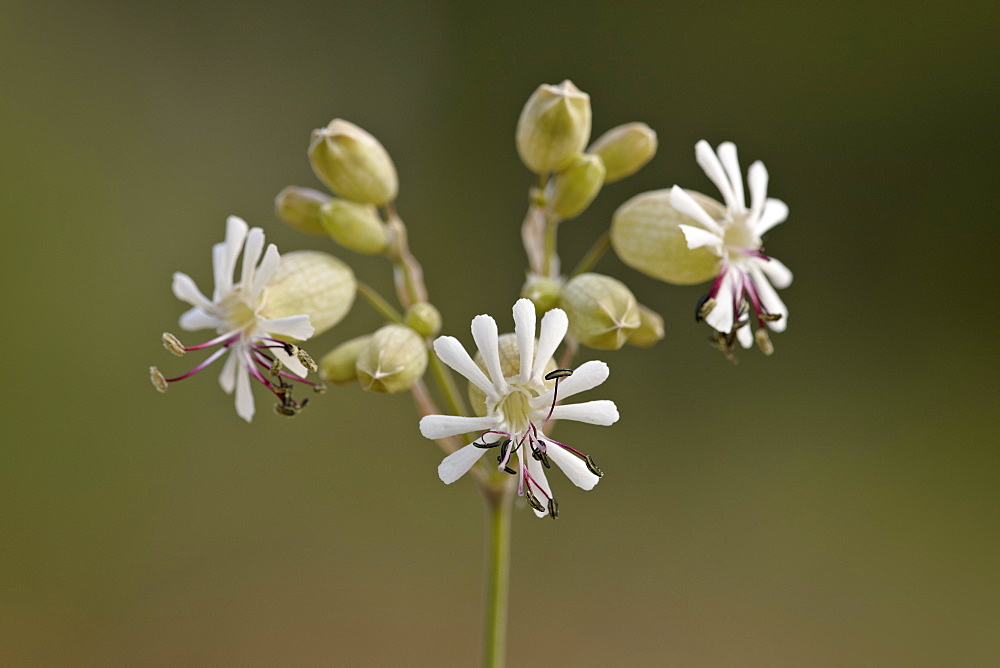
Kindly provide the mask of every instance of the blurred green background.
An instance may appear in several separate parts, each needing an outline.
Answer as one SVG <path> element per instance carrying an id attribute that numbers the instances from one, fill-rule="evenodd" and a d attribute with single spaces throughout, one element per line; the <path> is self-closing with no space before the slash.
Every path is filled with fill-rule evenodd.
<path id="1" fill-rule="evenodd" d="M 0 174 L 7 331 L 20 337 L 0 363 L 6 383 L 0 492 L 0 664 L 9 665 L 473 665 L 479 658 L 483 503 L 468 479 L 446 488 L 434 475 L 441 454 L 418 434 L 411 401 L 336 387 L 291 422 L 272 415 L 262 394 L 253 426 L 239 420 L 211 373 L 160 396 L 148 385 L 147 366 L 186 371 L 158 342 L 185 308 L 169 291 L 173 270 L 210 281 L 210 250 L 230 213 L 262 226 L 283 251 L 318 247 L 350 260 L 363 279 L 388 290 L 386 267 L 281 226 L 271 200 L 285 184 L 317 187 L 304 154 L 310 131 L 337 116 L 353 120 L 378 136 L 393 155 L 402 178 L 399 204 L 448 331 L 469 344 L 468 320 L 489 311 L 506 327 L 525 263 L 517 234 L 531 177 L 516 158 L 512 136 L 519 109 L 537 84 L 570 78 L 592 97 L 595 135 L 621 122 L 644 120 L 659 132 L 660 152 L 643 172 L 607 188 L 587 213 L 562 229 L 563 260 L 574 263 L 628 196 L 674 184 L 714 191 L 692 158 L 696 140 L 735 140 L 745 165 L 761 158 L 771 172 L 770 194 L 789 203 L 791 218 L 769 236 L 767 249 L 796 272 L 784 295 L 792 316 L 772 358 L 745 352 L 735 367 L 710 348 L 690 314 L 704 287 L 678 288 L 651 281 L 608 257 L 600 265 L 667 317 L 668 338 L 651 351 L 585 352 L 613 367 L 599 396 L 616 400 L 624 418 L 611 429 L 566 424 L 559 433 L 593 454 L 608 475 L 591 494 L 555 478 L 563 513 L 558 522 L 539 521 L 525 508 L 515 515 L 510 665 L 983 666 L 1000 664 L 1000 457 L 997 450 L 997 3 L 515 3 L 499 7 L 456 2 L 102 3 L 5 1 L 0 16 Z M 314 355 L 380 324 L 361 302 L 343 324 L 309 346 Z"/>

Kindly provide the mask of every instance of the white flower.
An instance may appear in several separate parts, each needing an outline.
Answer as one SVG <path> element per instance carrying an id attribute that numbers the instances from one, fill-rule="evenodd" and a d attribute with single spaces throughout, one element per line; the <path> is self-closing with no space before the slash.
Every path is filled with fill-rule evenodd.
<path id="1" fill-rule="evenodd" d="M 279 266 L 280 256 L 273 243 L 264 248 L 265 238 L 261 228 L 250 229 L 242 219 L 231 215 L 227 221 L 225 241 L 213 246 L 214 292 L 211 300 L 204 295 L 189 276 L 179 272 L 174 274 L 172 287 L 175 296 L 194 306 L 180 317 L 180 326 L 186 330 L 215 329 L 219 335 L 204 343 L 185 347 L 172 335 L 164 333 L 164 345 L 172 352 L 181 356 L 187 351 L 218 347 L 211 355 L 189 372 L 175 378 L 165 379 L 155 367 L 151 367 L 151 377 L 158 390 L 165 391 L 168 383 L 188 378 L 230 352 L 218 379 L 225 393 L 235 393 L 236 413 L 248 422 L 253 418 L 255 407 L 251 387 L 251 378 L 260 382 L 280 399 L 278 411 L 291 415 L 302 406 L 291 398 L 291 387 L 283 379 L 290 379 L 317 386 L 304 378 L 314 365 L 309 357 L 293 345 L 273 337 L 280 336 L 303 340 L 308 338 L 315 332 L 308 315 L 269 318 L 266 287 Z M 242 252 L 242 262 L 237 282 L 233 282 L 236 266 Z"/>
<path id="2" fill-rule="evenodd" d="M 472 322 L 472 333 L 488 373 L 484 373 L 457 339 L 443 335 L 434 342 L 434 348 L 441 360 L 485 393 L 485 417 L 469 417 L 435 415 L 425 416 L 420 422 L 421 433 L 427 438 L 438 439 L 471 432 L 483 432 L 472 443 L 447 456 L 438 467 L 439 478 L 447 484 L 454 482 L 471 469 L 489 448 L 498 448 L 498 470 L 518 475 L 518 494 L 526 497 L 539 517 L 551 514 L 554 519 L 559 511 L 544 471 L 554 462 L 573 483 L 585 490 L 593 489 L 603 474 L 590 457 L 545 435 L 541 429 L 549 419 L 568 419 L 599 425 L 612 425 L 620 416 L 613 401 L 600 400 L 568 405 L 556 405 L 557 400 L 594 388 L 604 382 L 609 373 L 607 365 L 599 361 L 586 362 L 574 371 L 558 370 L 542 376 L 547 364 L 567 332 L 568 318 L 561 309 L 552 309 L 544 315 L 537 343 L 535 338 L 536 318 L 534 305 L 528 299 L 519 299 L 513 308 L 519 363 L 518 373 L 505 378 L 501 365 L 497 324 L 489 315 L 477 315 Z M 517 456 L 520 470 L 510 468 L 512 454 Z M 554 379 L 556 383 L 550 390 L 546 383 Z"/>
<path id="3" fill-rule="evenodd" d="M 763 351 L 769 355 L 772 349 L 766 329 L 783 332 L 787 324 L 788 309 L 774 290 L 787 287 L 792 282 L 792 273 L 785 265 L 763 253 L 761 235 L 788 218 L 788 208 L 782 201 L 766 197 L 768 174 L 762 162 L 756 161 L 749 168 L 747 176 L 751 202 L 747 209 L 736 147 L 732 142 L 721 143 L 717 155 L 703 139 L 696 144 L 696 160 L 722 194 L 726 206 L 702 195 L 697 199 L 676 184 L 671 191 L 670 202 L 675 209 L 697 221 L 701 226 L 681 225 L 689 249 L 705 247 L 721 259 L 720 271 L 699 309 L 699 319 L 703 319 L 719 333 L 718 341 L 728 352 L 737 338 L 745 349 L 754 342 L 748 325 L 752 316 L 757 322 L 757 340 Z"/>

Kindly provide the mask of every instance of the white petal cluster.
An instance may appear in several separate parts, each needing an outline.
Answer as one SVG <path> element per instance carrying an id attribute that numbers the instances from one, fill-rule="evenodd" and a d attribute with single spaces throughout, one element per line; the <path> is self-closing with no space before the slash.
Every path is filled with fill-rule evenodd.
<path id="1" fill-rule="evenodd" d="M 715 300 L 715 305 L 705 317 L 709 325 L 722 334 L 736 337 L 744 347 L 750 347 L 753 339 L 748 323 L 752 309 L 760 327 L 780 332 L 787 326 L 787 309 L 775 290 L 787 287 L 792 281 L 792 272 L 780 262 L 762 253 L 762 235 L 788 217 L 788 207 L 780 200 L 766 197 L 768 173 L 762 162 L 756 161 L 748 168 L 747 181 L 750 193 L 750 205 L 748 209 L 735 145 L 729 141 L 720 144 L 716 153 L 703 139 L 696 146 L 696 160 L 721 193 L 725 204 L 711 207 L 723 213 L 714 216 L 688 192 L 675 185 L 670 193 L 670 203 L 675 209 L 696 221 L 700 226 L 681 225 L 688 247 L 692 249 L 704 247 L 721 258 L 720 271 L 707 298 Z"/>
<path id="2" fill-rule="evenodd" d="M 251 377 L 272 388 L 272 383 L 262 374 L 272 362 L 269 356 L 277 358 L 283 368 L 300 377 L 306 377 L 307 369 L 297 357 L 288 353 L 283 343 L 273 338 L 279 336 L 302 340 L 308 339 L 315 332 L 308 315 L 267 318 L 267 285 L 279 267 L 280 257 L 274 244 L 265 245 L 264 232 L 259 228 L 250 229 L 242 219 L 231 215 L 227 221 L 225 240 L 213 246 L 214 289 L 212 298 L 208 299 L 187 274 L 177 272 L 173 277 L 173 291 L 176 297 L 193 306 L 180 317 L 180 326 L 186 330 L 215 329 L 219 336 L 208 343 L 222 346 L 198 368 L 203 368 L 228 351 L 229 355 L 218 379 L 224 391 L 235 394 L 236 413 L 249 422 L 256 412 L 251 387 Z M 238 276 L 235 270 L 242 254 L 242 260 Z"/>
<path id="3" fill-rule="evenodd" d="M 443 362 L 466 378 L 485 394 L 485 415 L 481 417 L 426 415 L 420 422 L 421 433 L 427 438 L 436 439 L 474 432 L 483 432 L 478 439 L 444 458 L 438 469 L 439 476 L 447 485 L 459 479 L 488 451 L 497 453 L 497 446 L 485 449 L 483 445 L 501 444 L 509 439 L 509 445 L 500 447 L 499 470 L 509 470 L 509 461 L 514 455 L 519 460 L 519 493 L 540 500 L 544 509 L 532 504 L 539 518 L 550 513 L 553 497 L 542 465 L 550 461 L 556 464 L 574 484 L 588 491 L 599 482 L 600 471 L 581 453 L 548 437 L 541 429 L 548 419 L 567 419 L 598 425 L 611 425 L 619 419 L 618 411 L 613 401 L 599 400 L 569 405 L 555 405 L 555 401 L 589 390 L 603 383 L 609 375 L 608 365 L 599 361 L 586 362 L 552 389 L 542 373 L 568 330 L 568 318 L 561 309 L 552 309 L 543 316 L 537 342 L 535 307 L 528 299 L 520 299 L 513 307 L 519 362 L 518 374 L 505 378 L 501 366 L 497 323 L 490 315 L 477 315 L 472 322 L 472 334 L 486 369 L 485 374 L 457 339 L 445 335 L 434 342 L 434 349 Z"/>

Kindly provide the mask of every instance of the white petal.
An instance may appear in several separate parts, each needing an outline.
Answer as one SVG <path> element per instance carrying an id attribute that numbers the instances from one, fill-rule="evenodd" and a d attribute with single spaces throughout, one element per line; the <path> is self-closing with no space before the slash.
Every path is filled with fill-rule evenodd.
<path id="1" fill-rule="evenodd" d="M 762 303 L 769 313 L 781 315 L 781 319 L 767 323 L 768 328 L 777 332 L 784 332 L 787 326 L 788 311 L 785 305 L 760 269 L 760 264 L 751 267 L 751 276 L 755 287 Z"/>
<path id="2" fill-rule="evenodd" d="M 185 312 L 180 318 L 179 323 L 181 328 L 188 331 L 195 331 L 205 329 L 217 329 L 223 326 L 224 322 L 219 318 L 211 314 L 207 313 L 199 307 L 195 307 Z"/>
<path id="3" fill-rule="evenodd" d="M 174 294 L 177 298 L 203 310 L 207 312 L 211 312 L 215 310 L 214 304 L 200 291 L 191 277 L 186 274 L 179 272 L 173 273 L 172 289 Z"/>
<path id="4" fill-rule="evenodd" d="M 684 215 L 689 217 L 700 223 L 708 230 L 717 234 L 722 235 L 723 233 L 722 229 L 716 221 L 683 189 L 676 185 L 672 187 L 670 195 L 670 203 L 673 208 Z"/>
<path id="5" fill-rule="evenodd" d="M 285 336 L 300 340 L 305 340 L 313 335 L 314 329 L 310 322 L 310 317 L 307 315 L 298 315 L 272 319 L 261 320 L 257 326 L 262 330 L 272 335 L 276 335 Z"/>
<path id="6" fill-rule="evenodd" d="M 506 391 L 507 384 L 501 369 L 498 344 L 498 331 L 496 322 L 490 315 L 478 315 L 472 320 L 471 329 L 474 340 L 481 354 L 489 375 L 496 390 L 502 393 Z"/>
<path id="7" fill-rule="evenodd" d="M 256 271 L 249 294 L 252 299 L 256 299 L 277 270 L 280 263 L 280 256 L 275 245 L 269 244 L 264 254 L 264 257 Z"/>
<path id="8" fill-rule="evenodd" d="M 574 370 L 572 375 L 560 381 L 558 387 L 558 399 L 565 399 L 576 394 L 592 389 L 603 383 L 609 377 L 609 369 L 606 363 L 597 360 L 593 360 L 584 363 Z M 546 413 L 552 402 L 553 390 L 550 390 L 540 396 L 532 399 L 530 403 L 532 407 L 537 409 L 542 408 Z"/>
<path id="9" fill-rule="evenodd" d="M 768 198 L 759 219 L 756 224 L 754 231 L 759 236 L 763 234 L 787 219 L 789 212 L 788 206 L 783 201 L 772 198 Z"/>
<path id="10" fill-rule="evenodd" d="M 247 224 L 241 219 L 235 216 L 229 216 L 227 221 L 225 241 L 213 247 L 213 269 L 215 281 L 215 298 L 218 299 L 232 290 L 233 286 L 233 277 L 236 261 L 242 249 L 248 230 Z"/>
<path id="11" fill-rule="evenodd" d="M 308 374 L 308 370 L 297 357 L 294 357 L 286 353 L 284 349 L 279 347 L 271 349 L 271 351 L 281 364 L 289 371 L 304 379 Z"/>
<path id="12" fill-rule="evenodd" d="M 737 330 L 737 339 L 744 349 L 747 349 L 751 347 L 753 343 L 753 336 L 750 325 L 746 325 Z"/>
<path id="13" fill-rule="evenodd" d="M 487 430 L 497 425 L 497 420 L 494 416 L 478 417 L 472 417 L 437 415 L 427 415 L 420 420 L 420 430 L 422 435 L 429 439 L 445 438 L 456 435 Z"/>
<path id="14" fill-rule="evenodd" d="M 245 243 L 242 261 L 241 281 L 241 285 L 246 288 L 250 286 L 253 280 L 254 275 L 264 244 L 265 239 L 263 230 L 260 228 L 253 228 L 250 231 Z"/>
<path id="15" fill-rule="evenodd" d="M 549 443 L 546 451 L 551 461 L 559 467 L 570 481 L 582 489 L 587 490 L 593 489 L 601 478 L 590 471 L 583 460 L 554 443 Z"/>
<path id="16" fill-rule="evenodd" d="M 470 470 L 475 463 L 480 459 L 487 450 L 485 449 L 476 447 L 470 444 L 463 447 L 447 456 L 438 466 L 438 474 L 440 479 L 446 484 L 451 484 L 457 480 Z"/>
<path id="17" fill-rule="evenodd" d="M 527 381 L 531 376 L 531 370 L 534 357 L 535 334 L 536 328 L 536 313 L 534 305 L 530 300 L 521 298 L 513 306 L 513 315 L 515 323 L 515 333 L 517 338 L 520 362 L 519 371 L 522 381 Z"/>
<path id="18" fill-rule="evenodd" d="M 735 205 L 738 210 L 742 211 L 746 209 L 744 190 L 742 180 L 742 175 L 740 171 L 736 147 L 732 142 L 724 142 L 718 146 L 718 156 L 726 172 L 729 181 L 732 185 L 735 198 Z"/>
<path id="19" fill-rule="evenodd" d="M 758 219 L 764 209 L 765 203 L 768 180 L 768 173 L 765 167 L 761 161 L 756 161 L 749 167 L 748 174 L 748 182 L 751 198 L 751 209 L 753 218 Z"/>
<path id="20" fill-rule="evenodd" d="M 548 513 L 548 500 L 553 496 L 542 464 L 522 449 L 519 453 L 520 464 L 526 468 L 532 479 L 532 483 L 525 483 L 529 486 L 532 493 L 545 508 L 544 512 L 531 508 L 537 517 L 545 517 Z M 539 487 L 545 493 L 539 492 Z"/>
<path id="21" fill-rule="evenodd" d="M 611 425 L 619 419 L 619 415 L 616 405 L 611 400 L 597 400 L 575 404 L 556 406 L 553 412 L 552 418 L 578 421 L 590 424 L 606 426 Z"/>
<path id="22" fill-rule="evenodd" d="M 238 365 L 238 355 L 231 350 L 224 364 L 219 376 L 219 382 L 221 387 L 227 394 L 231 394 L 234 390 L 236 382 L 236 373 Z"/>
<path id="23" fill-rule="evenodd" d="M 472 359 L 459 341 L 452 336 L 440 336 L 434 342 L 434 349 L 439 358 L 448 366 L 463 376 L 487 394 L 494 394 L 495 390 L 492 384 L 480 368 Z"/>
<path id="24" fill-rule="evenodd" d="M 722 281 L 719 289 L 715 297 L 716 305 L 705 319 L 708 324 L 719 332 L 730 333 L 734 320 L 734 293 L 736 276 L 740 274 L 738 270 L 728 269 Z"/>
<path id="25" fill-rule="evenodd" d="M 729 210 L 734 211 L 736 201 L 732 185 L 725 171 L 716 154 L 706 140 L 700 140 L 696 145 L 696 161 L 720 191 Z"/>
<path id="26" fill-rule="evenodd" d="M 706 246 L 713 247 L 717 247 L 723 245 L 723 238 L 715 233 L 706 230 L 702 228 L 682 224 L 678 226 L 684 234 L 688 249 L 694 249 Z"/>
<path id="27" fill-rule="evenodd" d="M 235 403 L 237 414 L 249 423 L 252 419 L 255 412 L 255 408 L 253 396 L 250 383 L 250 376 L 248 372 L 244 367 L 240 366 L 237 370 L 236 375 L 236 380 Z"/>
<path id="28" fill-rule="evenodd" d="M 531 374 L 532 379 L 539 377 L 565 336 L 568 329 L 568 317 L 562 309 L 557 308 L 549 311 L 544 315 L 541 322 L 539 339 Z"/>
<path id="29" fill-rule="evenodd" d="M 778 289 L 783 289 L 788 287 L 792 282 L 793 277 L 792 273 L 783 263 L 772 257 L 767 261 L 763 261 L 757 265 L 768 278 L 771 284 Z"/>

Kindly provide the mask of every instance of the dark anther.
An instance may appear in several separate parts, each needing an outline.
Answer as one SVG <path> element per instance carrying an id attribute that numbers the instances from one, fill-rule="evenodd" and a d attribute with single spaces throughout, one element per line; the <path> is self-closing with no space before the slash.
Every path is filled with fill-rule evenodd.
<path id="1" fill-rule="evenodd" d="M 536 461 L 540 461 L 546 469 L 551 469 L 551 464 L 549 459 L 546 453 L 541 450 L 536 448 L 532 450 L 532 456 Z"/>
<path id="2" fill-rule="evenodd" d="M 530 490 L 525 490 L 525 495 L 527 500 L 529 504 L 533 508 L 539 512 L 545 512 L 545 508 Z"/>
<path id="3" fill-rule="evenodd" d="M 707 314 L 705 313 L 706 309 L 706 303 L 709 299 L 709 295 L 705 293 L 698 301 L 696 305 L 695 312 L 695 321 L 700 322 L 704 320 Z"/>
<path id="4" fill-rule="evenodd" d="M 300 410 L 304 408 L 308 403 L 309 402 L 309 398 L 304 398 L 301 402 L 299 406 Z"/>
<path id="5" fill-rule="evenodd" d="M 761 313 L 762 319 L 769 322 L 773 322 L 781 320 L 782 314 Z"/>
<path id="6" fill-rule="evenodd" d="M 507 457 L 508 448 L 511 442 L 511 439 L 505 439 L 501 446 L 500 454 L 498 456 L 498 463 L 503 461 Z"/>
<path id="7" fill-rule="evenodd" d="M 297 351 L 296 346 L 290 343 L 285 343 L 283 347 L 286 354 L 290 356 L 295 356 Z"/>
<path id="8" fill-rule="evenodd" d="M 324 384 L 317 384 L 313 386 L 313 391 L 318 394 L 324 394 L 327 390 L 327 386 Z"/>
<path id="9" fill-rule="evenodd" d="M 504 439 L 499 439 L 491 443 L 485 443 L 487 442 L 479 443 L 473 441 L 472 445 L 479 448 L 484 449 L 488 449 L 499 446 L 504 443 Z"/>
<path id="10" fill-rule="evenodd" d="M 545 380 L 553 380 L 559 378 L 563 378 L 571 376 L 573 374 L 573 370 L 569 369 L 556 369 L 549 373 L 544 376 Z"/>
<path id="11" fill-rule="evenodd" d="M 292 406 L 281 403 L 277 403 L 274 407 L 275 413 L 282 416 L 289 417 L 294 417 L 297 413 L 296 409 Z"/>
<path id="12" fill-rule="evenodd" d="M 585 459 L 586 466 L 590 472 L 599 477 L 603 477 L 604 473 L 601 469 L 597 467 L 592 457 L 588 455 Z"/>
<path id="13" fill-rule="evenodd" d="M 508 466 L 504 466 L 504 472 L 513 475 L 515 475 L 517 472 L 513 469 Z"/>
<path id="14" fill-rule="evenodd" d="M 559 513 L 558 504 L 554 497 L 549 499 L 548 504 L 548 508 L 549 514 L 552 519 L 557 519 Z"/>

